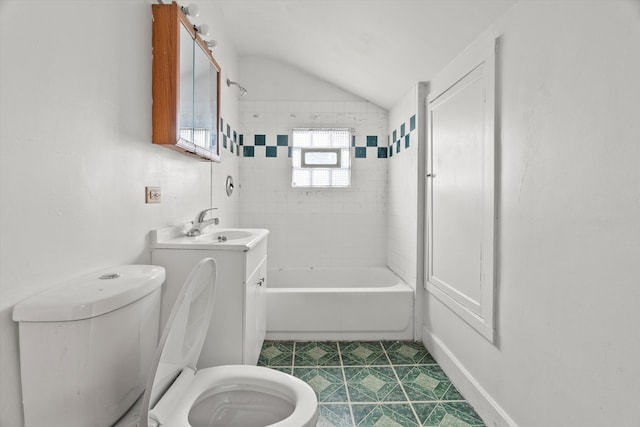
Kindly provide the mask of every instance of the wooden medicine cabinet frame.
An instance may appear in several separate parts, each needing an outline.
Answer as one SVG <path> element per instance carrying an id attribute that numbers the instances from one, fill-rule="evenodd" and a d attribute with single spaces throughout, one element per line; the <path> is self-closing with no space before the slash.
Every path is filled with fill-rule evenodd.
<path id="1" fill-rule="evenodd" d="M 221 69 L 208 48 L 180 8 L 176 2 L 169 4 L 152 4 L 153 23 L 152 34 L 153 60 L 152 65 L 152 142 L 197 158 L 220 162 L 220 144 L 219 137 L 220 109 Z M 183 49 L 192 49 L 191 83 L 188 82 L 188 68 L 181 70 L 181 59 L 189 53 Z M 196 65 L 201 65 L 205 62 L 209 64 L 204 80 L 201 73 L 197 76 Z M 191 101 L 191 110 L 184 111 L 185 102 L 184 97 Z M 196 97 L 205 97 L 204 102 L 197 102 Z M 199 90 L 198 83 L 204 83 L 204 90 Z M 198 104 L 200 111 L 195 110 Z M 187 38 L 191 40 L 188 45 Z"/>

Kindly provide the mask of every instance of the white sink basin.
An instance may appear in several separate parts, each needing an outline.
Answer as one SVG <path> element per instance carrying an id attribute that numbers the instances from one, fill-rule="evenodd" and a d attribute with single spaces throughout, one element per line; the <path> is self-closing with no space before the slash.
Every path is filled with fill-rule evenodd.
<path id="1" fill-rule="evenodd" d="M 185 230 L 190 229 L 190 223 L 185 226 L 177 226 L 151 231 L 151 248 L 186 249 L 208 249 L 231 250 L 241 250 L 245 251 L 254 247 L 268 235 L 269 231 L 265 229 L 222 229 L 212 226 L 199 236 L 191 237 L 185 236 Z"/>
<path id="2" fill-rule="evenodd" d="M 231 241 L 245 239 L 252 237 L 255 234 L 251 231 L 232 229 L 226 230 L 218 231 L 211 233 L 207 233 L 197 237 L 194 239 L 201 241 L 212 241 L 216 243 L 233 242 Z"/>

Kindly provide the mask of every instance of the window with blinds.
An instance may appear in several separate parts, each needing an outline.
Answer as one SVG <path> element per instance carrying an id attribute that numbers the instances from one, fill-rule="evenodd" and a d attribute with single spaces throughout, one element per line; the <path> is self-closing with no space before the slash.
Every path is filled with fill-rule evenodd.
<path id="1" fill-rule="evenodd" d="M 315 129 L 292 129 L 292 187 L 349 187 L 351 182 L 351 156 L 350 149 L 351 129 Z"/>

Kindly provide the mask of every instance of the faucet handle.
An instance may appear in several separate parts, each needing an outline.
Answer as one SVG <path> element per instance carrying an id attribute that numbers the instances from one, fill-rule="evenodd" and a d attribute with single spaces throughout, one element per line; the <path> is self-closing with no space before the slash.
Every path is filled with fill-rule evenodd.
<path id="1" fill-rule="evenodd" d="M 198 213 L 198 214 L 195 221 L 196 223 L 200 223 L 203 222 L 206 215 L 209 211 L 217 210 L 217 208 L 208 208 L 210 209 L 206 209 Z"/>

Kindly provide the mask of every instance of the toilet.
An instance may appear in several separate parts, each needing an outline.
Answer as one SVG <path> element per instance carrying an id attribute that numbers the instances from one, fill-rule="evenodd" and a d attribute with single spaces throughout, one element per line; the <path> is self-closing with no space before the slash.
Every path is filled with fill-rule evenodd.
<path id="1" fill-rule="evenodd" d="M 82 395 L 82 404 L 74 406 L 74 413 L 69 413 L 69 401 L 73 401 L 79 388 L 88 396 L 96 382 L 93 378 L 100 375 L 66 367 L 62 371 L 77 378 L 59 378 L 59 383 L 69 382 L 77 386 L 57 393 L 69 394 L 51 405 L 45 401 L 50 397 L 41 394 L 37 396 L 40 385 L 34 376 L 23 375 L 23 394 L 32 394 L 31 398 L 24 400 L 25 425 L 32 427 L 47 426 L 87 427 L 92 426 L 112 426 L 119 418 L 132 419 L 131 411 L 139 411 L 138 426 L 143 427 L 165 426 L 170 427 L 308 427 L 315 426 L 318 416 L 318 402 L 314 391 L 308 384 L 290 375 L 263 367 L 236 365 L 196 369 L 196 363 L 201 352 L 211 315 L 215 295 L 216 265 L 214 259 L 208 258 L 201 261 L 190 274 L 182 288 L 174 305 L 153 357 L 146 358 L 146 353 L 134 347 L 124 363 L 110 363 L 115 368 L 108 371 L 110 385 L 129 382 L 128 386 L 118 387 L 109 386 L 110 396 L 99 390 L 92 399 Z M 57 370 L 46 353 L 23 355 L 23 329 L 26 335 L 25 341 L 43 339 L 53 344 L 57 341 L 38 334 L 51 332 L 51 326 L 27 331 L 22 324 L 51 323 L 41 319 L 54 316 L 40 315 L 40 321 L 28 320 L 30 310 L 47 312 L 46 303 L 50 296 L 30 307 L 30 299 L 20 303 L 14 310 L 14 320 L 20 322 L 21 372 L 32 367 L 33 363 L 22 364 L 23 357 L 33 362 L 40 357 L 40 363 L 48 365 L 44 370 Z M 156 316 L 151 323 L 147 314 L 132 318 L 131 314 L 120 325 L 120 333 L 146 337 L 147 329 L 152 336 L 159 320 Z M 150 286 L 146 286 L 146 292 L 137 292 L 137 300 L 120 298 L 121 307 L 108 313 L 116 322 L 120 311 L 136 311 L 134 305 L 150 300 L 146 306 L 154 307 L 151 311 L 159 309 L 158 289 L 149 291 Z M 87 341 L 75 347 L 82 349 L 104 339 L 108 341 L 110 330 L 117 325 L 112 321 L 109 327 L 96 329 L 106 336 L 74 335 L 78 338 Z M 102 313 L 94 317 L 53 323 L 67 323 L 67 327 L 76 322 L 96 323 L 107 313 Z M 68 363 L 80 365 L 86 362 L 83 358 L 94 353 L 90 351 L 82 351 Z M 159 271 L 164 282 L 164 268 L 151 266 L 126 266 L 144 268 L 156 275 L 156 288 Z M 54 290 L 74 296 L 78 289 L 78 282 L 70 293 L 62 287 Z M 146 381 L 136 381 L 144 367 L 148 367 Z M 137 406 L 133 404 L 139 393 L 142 388 L 146 389 Z M 24 351 L 34 350 L 30 346 L 24 345 Z M 94 285 L 92 290 L 84 293 L 98 292 Z M 84 327 L 84 331 L 93 331 L 92 327 Z M 89 284 L 97 279 L 88 277 Z M 145 282 L 140 274 L 138 282 Z M 103 410 L 118 406 L 117 410 Z M 103 370 L 105 366 L 93 366 Z"/>

